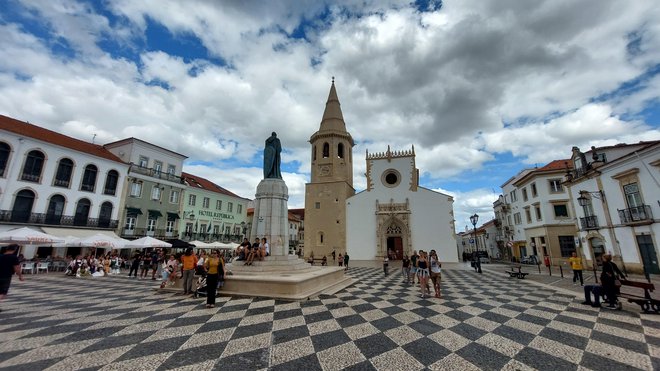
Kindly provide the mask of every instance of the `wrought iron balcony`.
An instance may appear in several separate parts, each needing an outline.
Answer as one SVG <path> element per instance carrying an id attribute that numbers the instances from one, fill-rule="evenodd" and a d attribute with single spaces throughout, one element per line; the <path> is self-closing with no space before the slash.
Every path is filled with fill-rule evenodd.
<path id="1" fill-rule="evenodd" d="M 621 210 L 618 210 L 619 216 L 622 224 L 632 224 L 648 222 L 648 223 L 653 222 L 653 218 L 650 205 L 642 205 L 640 206 L 634 207 Z"/>
<path id="2" fill-rule="evenodd" d="M 21 177 L 21 180 L 33 182 L 39 182 L 40 180 L 40 175 L 36 175 L 28 173 L 23 173 Z"/>
<path id="3" fill-rule="evenodd" d="M 70 186 L 70 180 L 65 180 L 55 179 L 53 184 L 55 186 L 67 188 Z"/>
<path id="4" fill-rule="evenodd" d="M 130 172 L 132 172 L 148 176 L 159 179 L 184 184 L 183 179 L 179 176 L 178 176 L 165 172 L 151 168 L 142 167 L 138 165 L 132 164 L 130 168 Z"/>
<path id="5" fill-rule="evenodd" d="M 128 228 L 124 227 L 121 231 L 121 237 L 138 238 L 148 236 L 153 237 L 159 239 L 171 239 L 178 238 L 178 231 L 169 231 L 166 229 L 156 229 L 150 230 L 147 228 Z"/>
<path id="6" fill-rule="evenodd" d="M 116 229 L 118 225 L 118 220 L 105 218 L 89 218 L 80 216 L 62 215 L 58 215 L 43 213 L 36 213 L 6 210 L 0 210 L 0 222 L 7 222 L 34 225 L 72 227 L 77 226 L 86 227 L 90 227 L 106 229 Z"/>
<path id="7" fill-rule="evenodd" d="M 582 230 L 598 229 L 599 227 L 597 216 L 588 216 L 586 217 L 580 218 L 580 222 Z"/>

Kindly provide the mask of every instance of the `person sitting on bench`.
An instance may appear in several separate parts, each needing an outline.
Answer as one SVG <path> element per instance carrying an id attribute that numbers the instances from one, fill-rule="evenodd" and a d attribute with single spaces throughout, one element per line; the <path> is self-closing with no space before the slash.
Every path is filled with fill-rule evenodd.
<path id="1" fill-rule="evenodd" d="M 615 263 L 611 261 L 612 259 L 611 254 L 604 254 L 602 257 L 603 263 L 602 272 L 600 277 L 601 281 L 601 285 L 590 285 L 584 286 L 585 300 L 582 304 L 591 305 L 595 307 L 600 307 L 600 296 L 605 294 L 608 304 L 607 309 L 618 309 L 617 302 L 617 297 L 619 293 L 619 288 L 615 283 L 618 277 L 623 280 L 624 276 Z M 593 291 L 594 296 L 594 300 L 592 303 L 590 296 Z"/>

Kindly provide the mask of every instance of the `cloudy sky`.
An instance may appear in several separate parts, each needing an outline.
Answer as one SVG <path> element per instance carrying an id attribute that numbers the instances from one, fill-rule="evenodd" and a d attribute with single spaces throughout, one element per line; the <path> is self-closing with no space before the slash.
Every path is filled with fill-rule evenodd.
<path id="1" fill-rule="evenodd" d="M 34 0 L 4 0 L 0 16 L 0 113 L 89 141 L 103 143 L 134 136 L 189 156 L 183 170 L 206 177 L 242 196 L 251 198 L 260 179 L 263 143 L 274 129 L 284 144 L 283 175 L 290 191 L 290 207 L 304 207 L 304 183 L 309 180 L 310 156 L 309 137 L 318 129 L 333 75 L 347 126 L 355 141 L 355 189 L 365 189 L 365 149 L 374 152 L 415 147 L 422 186 L 454 195 L 457 228 L 461 230 L 475 211 L 488 221 L 502 183 L 522 169 L 569 157 L 572 145 L 584 148 L 660 138 L 660 4 L 653 1 L 558 0 L 546 1 L 489 0 L 401 1 L 392 0 L 292 1 Z"/>

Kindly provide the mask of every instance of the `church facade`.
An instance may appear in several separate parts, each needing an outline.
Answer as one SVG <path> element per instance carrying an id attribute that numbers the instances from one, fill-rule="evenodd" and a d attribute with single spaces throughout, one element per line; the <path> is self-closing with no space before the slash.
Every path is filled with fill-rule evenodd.
<path id="1" fill-rule="evenodd" d="M 367 168 L 367 189 L 347 199 L 346 206 L 347 243 L 346 247 L 350 257 L 355 260 L 368 260 L 381 259 L 385 254 L 396 259 L 401 259 L 404 254 L 410 256 L 414 250 L 436 250 L 441 261 L 448 262 L 458 262 L 458 256 L 456 246 L 453 210 L 453 197 L 419 186 L 419 170 L 416 168 L 414 146 L 411 150 L 393 151 L 388 147 L 387 152 L 366 154 Z"/>

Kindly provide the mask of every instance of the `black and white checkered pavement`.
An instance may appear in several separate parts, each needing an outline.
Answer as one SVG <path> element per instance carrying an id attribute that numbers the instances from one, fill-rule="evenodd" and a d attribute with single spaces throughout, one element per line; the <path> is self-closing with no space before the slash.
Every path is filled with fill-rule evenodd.
<path id="1" fill-rule="evenodd" d="M 214 309 L 204 309 L 204 300 L 155 292 L 153 282 L 117 277 L 77 279 L 55 274 L 29 276 L 26 282 L 15 282 L 7 299 L 0 304 L 0 369 L 35 370 L 126 369 L 325 370 L 507 369 L 512 370 L 647 370 L 660 369 L 660 316 L 640 314 L 635 311 L 613 311 L 582 306 L 577 298 L 521 280 L 513 280 L 491 273 L 479 275 L 467 270 L 445 270 L 443 274 L 443 298 L 420 299 L 418 288 L 401 283 L 400 275 L 392 273 L 386 279 L 380 270 L 369 268 L 351 268 L 350 274 L 358 280 L 356 284 L 334 295 L 302 302 L 289 302 L 267 299 L 220 297 Z"/>

